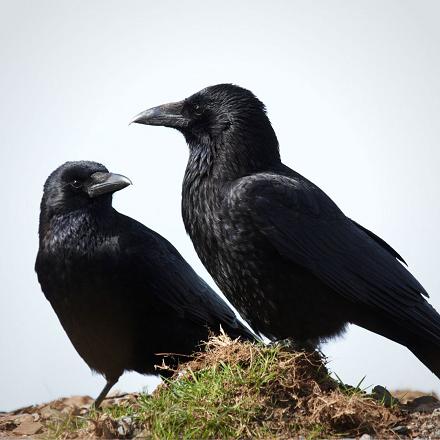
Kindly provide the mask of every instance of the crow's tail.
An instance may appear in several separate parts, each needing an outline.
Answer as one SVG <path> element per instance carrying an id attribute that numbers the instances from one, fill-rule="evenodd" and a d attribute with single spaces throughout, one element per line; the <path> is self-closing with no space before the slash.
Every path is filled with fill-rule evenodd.
<path id="1" fill-rule="evenodd" d="M 440 378 L 440 346 L 432 344 L 426 345 L 421 345 L 420 343 L 415 346 L 407 346 L 419 360 L 439 378 Z"/>
<path id="2" fill-rule="evenodd" d="M 414 328 L 417 332 L 417 338 L 410 338 L 409 343 L 405 344 L 418 358 L 422 362 L 440 379 L 440 315 L 426 300 L 425 302 L 416 308 L 415 307 L 417 321 L 408 324 L 409 329 Z"/>
<path id="3" fill-rule="evenodd" d="M 372 331 L 405 346 L 429 369 L 440 379 L 440 315 L 428 302 L 424 301 L 408 310 L 408 315 L 407 319 L 399 321 L 390 320 L 384 313 L 366 313 L 357 316 L 353 323 Z"/>

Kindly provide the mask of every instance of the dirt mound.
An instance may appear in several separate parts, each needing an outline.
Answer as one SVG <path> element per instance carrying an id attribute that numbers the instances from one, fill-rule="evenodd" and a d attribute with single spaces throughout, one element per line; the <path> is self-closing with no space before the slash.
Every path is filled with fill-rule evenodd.
<path id="1" fill-rule="evenodd" d="M 226 337 L 210 339 L 205 352 L 200 354 L 185 366 L 193 374 L 223 363 L 240 367 L 245 372 L 251 372 L 261 360 L 264 364 L 266 380 L 256 389 L 254 380 L 250 377 L 242 381 L 241 387 L 235 387 L 234 391 L 238 396 L 251 395 L 255 406 L 261 408 L 263 417 L 255 417 L 250 423 L 248 430 L 258 432 L 261 425 L 268 427 L 272 433 L 284 438 L 294 433 L 308 435 L 312 432 L 323 435 L 337 435 L 354 436 L 366 433 L 381 435 L 389 433 L 391 428 L 400 422 L 403 416 L 398 408 L 391 409 L 386 407 L 358 389 L 343 387 L 329 376 L 325 359 L 320 352 L 309 353 L 294 351 L 282 346 L 269 348 L 262 346 L 230 340 Z"/>

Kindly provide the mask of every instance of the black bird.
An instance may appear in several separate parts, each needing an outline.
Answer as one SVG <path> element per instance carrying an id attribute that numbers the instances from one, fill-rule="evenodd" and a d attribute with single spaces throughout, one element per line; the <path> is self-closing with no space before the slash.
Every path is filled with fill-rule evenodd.
<path id="1" fill-rule="evenodd" d="M 43 292 L 51 304 L 74 347 L 91 369 L 105 376 L 107 383 L 95 402 L 97 408 L 110 389 L 124 372 L 133 370 L 143 374 L 158 374 L 155 365 L 160 364 L 163 358 L 160 354 L 175 354 L 165 362 L 172 367 L 185 355 L 189 355 L 197 349 L 200 342 L 207 339 L 210 331 L 218 333 L 221 327 L 229 336 L 252 340 L 255 336 L 240 323 L 227 305 L 194 271 L 178 252 L 166 239 L 135 220 L 119 213 L 112 206 L 112 194 L 130 185 L 130 180 L 121 175 L 111 173 L 100 163 L 82 161 L 65 163 L 53 172 L 46 181 L 41 204 L 39 232 L 39 249 L 35 267 Z"/>
<path id="2" fill-rule="evenodd" d="M 234 85 L 222 84 L 206 88 L 182 101 L 155 107 L 139 114 L 132 122 L 149 125 L 160 125 L 175 128 L 184 134 L 189 148 L 189 158 L 183 182 L 182 211 L 185 226 L 199 256 L 222 291 L 254 329 L 272 339 L 295 338 L 298 344 L 316 344 L 341 333 L 349 322 L 384 336 L 407 347 L 433 372 L 440 377 L 440 316 L 424 298 L 428 296 L 424 288 L 398 260 L 404 261 L 395 250 L 379 237 L 346 216 L 320 188 L 281 162 L 277 138 L 266 113 L 264 104 L 249 91 Z"/>

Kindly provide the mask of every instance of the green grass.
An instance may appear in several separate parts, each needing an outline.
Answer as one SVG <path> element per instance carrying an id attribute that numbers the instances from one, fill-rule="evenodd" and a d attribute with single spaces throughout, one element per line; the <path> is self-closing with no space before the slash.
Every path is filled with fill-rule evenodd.
<path id="1" fill-rule="evenodd" d="M 259 389 L 274 379 L 274 371 L 269 367 L 276 357 L 277 349 L 273 348 L 259 353 L 248 366 L 230 364 L 221 361 L 217 364 L 196 372 L 189 370 L 186 376 L 177 380 L 166 381 L 166 387 L 159 391 L 154 398 L 143 396 L 139 399 L 139 414 L 141 422 L 145 423 L 153 438 L 162 439 L 173 439 L 177 437 L 185 439 L 195 439 L 228 438 L 246 436 L 260 437 L 267 435 L 267 428 L 250 432 L 249 428 L 264 412 L 263 402 L 258 397 Z"/>
<path id="2" fill-rule="evenodd" d="M 344 393 L 348 395 L 359 394 L 365 394 L 367 389 L 371 387 L 371 385 L 367 386 L 362 386 L 367 376 L 363 376 L 355 386 L 348 385 L 343 382 L 339 376 L 335 373 L 333 373 L 336 377 L 339 389 Z"/>
<path id="3" fill-rule="evenodd" d="M 133 406 L 125 405 L 113 405 L 103 408 L 102 413 L 108 415 L 114 419 L 118 419 L 124 417 L 136 417 L 136 411 Z M 99 418 L 101 411 L 94 410 L 94 412 L 89 414 L 89 418 Z M 146 397 L 151 397 L 147 395 Z"/>

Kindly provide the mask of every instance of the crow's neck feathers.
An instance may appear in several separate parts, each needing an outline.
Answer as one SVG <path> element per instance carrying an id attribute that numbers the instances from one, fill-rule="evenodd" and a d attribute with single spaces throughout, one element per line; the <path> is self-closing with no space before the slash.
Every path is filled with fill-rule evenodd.
<path id="1" fill-rule="evenodd" d="M 111 239 L 111 228 L 113 216 L 116 212 L 112 207 L 103 211 L 102 209 L 84 208 L 61 214 L 52 215 L 50 218 L 46 218 L 43 211 L 40 218 L 39 238 L 40 240 L 40 250 L 51 253 L 75 254 L 79 256 L 84 256 L 103 244 L 104 241 Z"/>
<path id="2" fill-rule="evenodd" d="M 201 191 L 206 197 L 211 198 L 219 188 L 239 178 L 259 172 L 269 171 L 281 164 L 277 138 L 268 118 L 263 111 L 257 117 L 242 119 L 236 118 L 229 128 L 217 137 L 198 137 L 186 136 L 189 149 L 189 158 L 183 182 L 183 198 L 192 199 L 195 194 L 199 197 Z"/>
<path id="3" fill-rule="evenodd" d="M 196 245 L 199 256 L 206 251 L 214 256 L 216 249 L 216 244 L 215 226 L 218 222 L 218 212 L 228 189 L 239 178 L 260 172 L 275 170 L 281 165 L 277 138 L 268 118 L 264 112 L 260 112 L 259 116 L 235 121 L 221 136 L 196 140 L 187 137 L 190 153 L 182 188 L 182 215 L 187 233 L 191 236 L 194 243 L 200 243 L 199 237 L 203 242 L 209 242 L 209 251 Z"/>
<path id="4" fill-rule="evenodd" d="M 190 155 L 185 176 L 185 185 L 199 184 L 207 179 L 213 179 L 217 181 L 231 181 L 244 176 L 258 172 L 266 171 L 271 167 L 281 163 L 278 142 L 276 135 L 267 116 L 263 111 L 259 109 L 258 113 L 250 113 L 245 117 L 240 114 L 230 116 L 231 121 L 223 131 L 210 129 L 212 134 L 194 135 L 189 132 L 185 135 L 190 151 Z"/>

